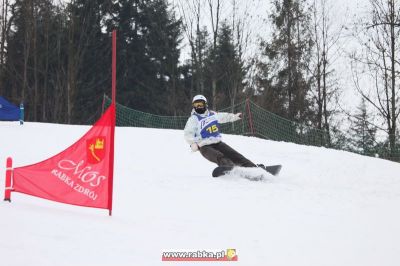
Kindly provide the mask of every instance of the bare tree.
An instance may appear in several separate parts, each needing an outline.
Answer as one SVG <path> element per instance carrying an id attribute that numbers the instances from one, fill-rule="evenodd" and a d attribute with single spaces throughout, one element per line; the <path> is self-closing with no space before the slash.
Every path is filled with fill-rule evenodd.
<path id="1" fill-rule="evenodd" d="M 1 25 L 1 32 L 0 51 L 0 63 L 2 66 L 5 62 L 5 55 L 6 41 L 6 37 L 8 32 L 7 30 L 9 26 L 8 27 L 9 16 L 8 11 L 9 13 L 9 1 L 7 0 L 2 0 L 1 5 L 1 17 L 0 21 Z"/>
<path id="2" fill-rule="evenodd" d="M 5 68 L 6 46 L 6 40 L 9 33 L 10 26 L 9 19 L 9 9 L 10 5 L 8 0 L 2 0 L 1 3 L 0 11 L 1 15 L 0 20 L 0 28 L 1 32 L 0 34 L 1 38 L 0 43 L 0 76 L 1 78 L 4 74 Z M 1 95 L 5 94 L 1 91 L 4 90 L 3 85 L 4 84 L 0 84 L 0 95 Z"/>
<path id="3" fill-rule="evenodd" d="M 33 67 L 33 80 L 34 78 L 33 85 L 33 117 L 34 121 L 38 121 L 38 107 L 42 100 L 39 94 L 40 94 L 38 86 L 39 80 L 38 71 L 39 73 L 38 64 L 38 30 L 37 19 L 38 7 L 32 3 L 31 9 L 32 15 L 32 45 Z"/>
<path id="4" fill-rule="evenodd" d="M 362 27 L 358 33 L 357 37 L 363 48 L 361 53 L 354 52 L 352 56 L 352 67 L 355 84 L 357 89 L 365 100 L 370 103 L 385 121 L 385 130 L 388 135 L 390 151 L 392 156 L 396 150 L 396 138 L 397 120 L 400 113 L 398 92 L 399 93 L 399 74 L 399 62 L 397 55 L 400 49 L 400 9 L 396 0 L 370 0 L 371 8 L 371 15 L 366 22 L 362 21 L 360 24 Z M 371 85 L 370 87 L 365 85 L 366 83 L 367 78 Z"/>
<path id="5" fill-rule="evenodd" d="M 87 1 L 84 6 L 86 11 L 84 16 L 73 11 L 69 13 L 68 40 L 68 60 L 66 73 L 67 73 L 66 95 L 67 99 L 67 123 L 71 124 L 74 118 L 75 110 L 76 98 L 81 80 L 79 78 L 79 71 L 84 59 L 85 54 L 89 52 L 89 44 L 91 40 L 95 38 L 96 30 L 92 15 L 89 10 L 93 11 L 93 8 L 98 5 L 91 1 Z M 77 0 L 73 0 L 71 4 L 76 4 Z"/>
<path id="6" fill-rule="evenodd" d="M 216 74 L 216 63 L 215 52 L 217 48 L 217 42 L 219 31 L 220 18 L 221 12 L 221 4 L 220 0 L 208 0 L 209 9 L 211 21 L 212 37 L 212 43 L 211 66 L 211 76 L 212 98 L 212 102 L 213 106 L 212 107 L 215 111 L 216 107 L 217 97 L 217 80 L 218 78 Z"/>
<path id="7" fill-rule="evenodd" d="M 232 112 L 234 108 L 236 101 L 240 92 L 244 90 L 243 78 L 243 70 L 245 59 L 245 51 L 247 50 L 251 33 L 250 17 L 248 11 L 248 6 L 240 7 L 237 0 L 231 0 L 232 10 L 232 22 L 231 26 L 232 30 L 234 43 L 236 51 L 236 56 L 239 64 L 231 67 L 233 68 L 228 68 L 233 73 L 229 73 L 230 84 L 232 84 L 229 90 L 229 95 Z M 240 14 L 239 9 L 240 8 L 242 12 Z"/>
<path id="8" fill-rule="evenodd" d="M 24 2 L 25 8 L 24 7 L 25 15 L 25 27 L 26 27 L 24 39 L 23 50 L 23 56 L 24 60 L 23 69 L 23 79 L 22 86 L 21 101 L 25 101 L 26 96 L 28 95 L 28 68 L 29 58 L 31 53 L 32 47 L 32 32 L 33 12 L 32 8 L 33 4 L 33 0 L 32 0 Z"/>
<path id="9" fill-rule="evenodd" d="M 183 30 L 189 43 L 191 51 L 191 64 L 193 68 L 194 74 L 191 86 L 191 97 L 194 93 L 194 85 L 196 85 L 197 90 L 199 90 L 201 94 L 204 94 L 205 83 L 204 74 L 204 45 L 206 41 L 201 31 L 201 16 L 203 8 L 203 4 L 204 0 L 180 0 L 178 6 L 179 10 L 183 23 Z"/>
<path id="10" fill-rule="evenodd" d="M 312 55 L 312 64 L 310 70 L 312 72 L 313 80 L 313 88 L 312 92 L 317 106 L 316 121 L 318 129 L 325 129 L 328 133 L 330 128 L 329 123 L 331 112 L 329 105 L 337 92 L 337 85 L 334 76 L 334 72 L 333 63 L 341 56 L 340 51 L 339 41 L 343 36 L 344 25 L 334 25 L 332 18 L 332 6 L 329 0 L 314 0 L 312 7 L 311 34 L 314 45 Z"/>

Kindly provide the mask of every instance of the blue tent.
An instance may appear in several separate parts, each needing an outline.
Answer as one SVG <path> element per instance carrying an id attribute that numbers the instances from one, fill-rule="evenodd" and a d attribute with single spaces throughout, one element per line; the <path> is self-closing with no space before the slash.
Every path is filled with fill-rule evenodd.
<path id="1" fill-rule="evenodd" d="M 20 120 L 20 108 L 12 104 L 2 97 L 0 95 L 0 120 L 5 121 L 16 121 Z"/>

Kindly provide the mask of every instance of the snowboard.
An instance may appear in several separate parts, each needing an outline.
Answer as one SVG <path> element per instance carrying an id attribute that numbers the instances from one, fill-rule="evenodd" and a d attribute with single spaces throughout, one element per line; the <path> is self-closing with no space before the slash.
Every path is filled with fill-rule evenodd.
<path id="1" fill-rule="evenodd" d="M 236 166 L 218 166 L 213 170 L 212 175 L 214 177 L 218 177 L 226 174 L 233 170 L 233 168 Z M 278 175 L 282 167 L 282 165 L 269 165 L 271 166 L 259 167 L 259 168 L 263 169 L 269 173 L 275 176 Z"/>

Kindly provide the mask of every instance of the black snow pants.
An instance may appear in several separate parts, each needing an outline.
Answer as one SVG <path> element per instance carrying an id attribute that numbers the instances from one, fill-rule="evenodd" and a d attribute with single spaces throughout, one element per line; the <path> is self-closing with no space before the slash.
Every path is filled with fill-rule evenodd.
<path id="1" fill-rule="evenodd" d="M 219 166 L 233 166 L 252 167 L 256 167 L 256 165 L 239 153 L 232 148 L 228 145 L 223 142 L 219 142 L 219 143 L 207 145 L 200 147 L 200 151 L 201 155 L 210 161 L 215 163 Z"/>

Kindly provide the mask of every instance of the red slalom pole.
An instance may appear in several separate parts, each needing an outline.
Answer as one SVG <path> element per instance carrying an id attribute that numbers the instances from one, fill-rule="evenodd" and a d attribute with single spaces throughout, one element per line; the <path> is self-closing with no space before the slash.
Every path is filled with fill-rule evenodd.
<path id="1" fill-rule="evenodd" d="M 11 186 L 12 168 L 12 158 L 10 157 L 8 157 L 6 163 L 6 171 L 5 188 L 5 192 L 4 201 L 8 201 L 11 202 L 11 190 L 12 190 Z"/>
<path id="2" fill-rule="evenodd" d="M 117 35 L 116 30 L 113 30 L 112 33 L 112 104 L 115 104 L 116 102 L 116 39 Z"/>
<path id="3" fill-rule="evenodd" d="M 114 162 L 114 149 L 115 135 L 116 113 L 116 49 L 117 49 L 116 45 L 116 41 L 117 35 L 116 30 L 113 30 L 112 35 L 112 100 L 111 107 L 113 112 L 112 116 L 111 135 L 110 153 L 109 174 L 109 189 L 108 202 L 109 216 L 112 216 L 113 192 L 113 184 Z"/>

